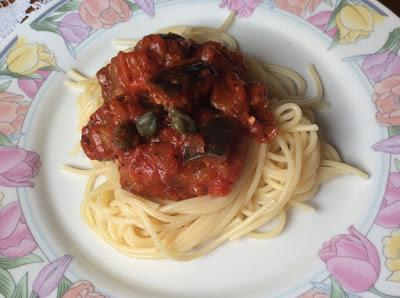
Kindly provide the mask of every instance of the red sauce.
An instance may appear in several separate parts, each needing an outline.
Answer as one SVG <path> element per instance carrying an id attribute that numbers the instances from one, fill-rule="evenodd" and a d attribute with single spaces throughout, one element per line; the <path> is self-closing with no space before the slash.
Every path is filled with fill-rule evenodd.
<path id="1" fill-rule="evenodd" d="M 269 142 L 276 134 L 272 115 L 268 109 L 267 89 L 264 84 L 247 81 L 245 59 L 240 53 L 230 51 L 216 42 L 197 43 L 174 34 L 145 36 L 130 53 L 121 52 L 106 66 L 98 71 L 97 75 L 105 102 L 96 112 L 91 115 L 89 123 L 83 128 L 81 144 L 88 157 L 95 160 L 116 160 L 120 171 L 121 186 L 128 191 L 151 198 L 159 198 L 179 200 L 208 194 L 215 197 L 227 195 L 239 177 L 242 169 L 247 145 L 251 136 L 259 142 Z"/>

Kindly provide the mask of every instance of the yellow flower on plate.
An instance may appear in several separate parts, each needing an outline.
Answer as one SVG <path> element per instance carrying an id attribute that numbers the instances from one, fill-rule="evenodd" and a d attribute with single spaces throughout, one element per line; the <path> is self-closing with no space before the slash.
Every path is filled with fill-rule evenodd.
<path id="1" fill-rule="evenodd" d="M 338 28 L 339 32 L 339 44 L 347 44 L 354 43 L 359 40 L 368 37 L 374 30 L 375 23 L 383 18 L 382 16 L 373 11 L 369 8 L 365 6 L 357 5 L 345 5 L 338 13 L 336 16 L 336 24 Z"/>
<path id="2" fill-rule="evenodd" d="M 383 239 L 384 247 L 383 251 L 386 258 L 386 266 L 392 273 L 388 280 L 396 282 L 400 282 L 400 230 L 396 230 L 391 233 L 391 236 L 386 237 Z"/>
<path id="3" fill-rule="evenodd" d="M 38 70 L 45 67 L 51 66 L 56 64 L 56 60 L 54 54 L 50 52 L 46 46 L 42 44 L 30 44 L 23 38 L 19 37 L 15 45 L 9 54 L 7 60 L 8 70 L 11 72 L 22 75 L 30 75 L 34 73 Z"/>

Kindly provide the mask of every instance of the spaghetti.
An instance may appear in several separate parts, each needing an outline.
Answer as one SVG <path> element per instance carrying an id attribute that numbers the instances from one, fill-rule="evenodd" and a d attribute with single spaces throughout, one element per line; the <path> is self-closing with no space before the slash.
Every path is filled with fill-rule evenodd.
<path id="1" fill-rule="evenodd" d="M 197 197 L 181 201 L 150 200 L 123 190 L 120 185 L 118 166 L 112 161 L 102 162 L 92 161 L 92 169 L 81 169 L 65 166 L 65 170 L 88 177 L 81 207 L 81 216 L 91 229 L 111 245 L 124 254 L 138 258 L 169 258 L 181 261 L 187 261 L 208 253 L 227 240 L 233 240 L 246 236 L 259 239 L 275 237 L 283 230 L 286 220 L 286 210 L 292 206 L 312 210 L 305 202 L 316 194 L 320 184 L 338 175 L 351 174 L 367 179 L 367 175 L 358 169 L 343 163 L 335 149 L 321 139 L 318 134 L 318 127 L 314 122 L 314 116 L 310 108 L 322 105 L 323 90 L 321 81 L 314 67 L 310 67 L 310 73 L 314 80 L 317 92 L 315 97 L 306 99 L 306 82 L 302 76 L 291 70 L 275 65 L 262 63 L 251 57 L 247 57 L 250 78 L 268 84 L 273 102 L 273 109 L 278 129 L 278 136 L 271 144 L 250 143 L 241 176 L 228 196 L 216 198 L 207 196 Z M 88 122 L 90 116 L 103 102 L 100 87 L 97 80 L 87 78 L 76 71 L 71 71 L 67 85 L 83 90 L 77 101 L 79 107 L 78 130 Z M 221 42 L 231 50 L 237 50 L 237 42 L 226 31 L 233 19 L 233 15 L 219 28 L 177 26 L 163 29 L 159 32 L 172 32 L 199 42 L 210 40 Z M 114 43 L 128 47 L 134 46 L 135 41 L 122 40 Z M 267 230 L 260 231 L 259 228 L 266 225 Z M 78 145 L 73 152 L 80 150 Z"/>

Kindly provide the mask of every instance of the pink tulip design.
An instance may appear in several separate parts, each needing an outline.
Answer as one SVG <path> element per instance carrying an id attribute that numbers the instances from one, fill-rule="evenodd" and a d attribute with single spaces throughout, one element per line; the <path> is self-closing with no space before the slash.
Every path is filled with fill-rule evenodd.
<path id="1" fill-rule="evenodd" d="M 36 95 L 43 83 L 50 73 L 50 71 L 40 70 L 36 72 L 41 75 L 43 79 L 18 79 L 18 85 L 23 92 L 29 97 L 33 99 Z"/>
<path id="2" fill-rule="evenodd" d="M 400 228 L 400 173 L 396 172 L 392 172 L 394 173 L 390 173 L 388 182 L 383 202 L 382 203 L 380 211 L 376 219 L 375 223 L 383 227 L 390 228 Z"/>
<path id="3" fill-rule="evenodd" d="M 372 146 L 372 149 L 376 151 L 388 153 L 393 154 L 400 154 L 400 137 L 398 134 L 397 136 L 391 137 L 377 143 Z"/>
<path id="4" fill-rule="evenodd" d="M 321 2 L 321 0 L 295 0 L 297 1 L 289 0 L 275 0 L 275 3 L 277 7 L 281 9 L 289 12 L 298 16 L 303 17 L 306 15 L 307 11 L 312 12 L 316 9 L 316 8 Z"/>
<path id="5" fill-rule="evenodd" d="M 79 14 L 81 19 L 93 29 L 95 30 L 103 28 L 109 28 L 118 23 L 126 21 L 131 17 L 131 11 L 128 5 L 125 1 L 121 0 L 83 0 L 79 7 Z"/>
<path id="6" fill-rule="evenodd" d="M 307 18 L 308 23 L 309 22 L 333 38 L 337 32 L 337 28 L 336 27 L 330 30 L 326 31 L 326 28 L 332 13 L 331 11 L 323 11 Z"/>
<path id="7" fill-rule="evenodd" d="M 48 297 L 57 287 L 72 260 L 71 256 L 66 255 L 50 263 L 43 267 L 35 279 L 32 286 L 33 292 L 37 297 L 41 298 Z"/>
<path id="8" fill-rule="evenodd" d="M 63 38 L 68 42 L 78 44 L 85 40 L 89 36 L 91 32 L 91 28 L 81 19 L 78 13 L 69 13 L 64 16 L 58 24 L 58 28 Z"/>
<path id="9" fill-rule="evenodd" d="M 383 125 L 388 126 L 400 125 L 400 75 L 398 74 L 389 77 L 374 85 L 374 89 L 373 100 L 376 106 L 378 111 L 376 115 L 376 118 L 379 123 Z"/>
<path id="10" fill-rule="evenodd" d="M 8 92 L 0 92 L 0 132 L 6 135 L 10 135 L 19 131 L 22 125 L 25 115 L 29 108 L 30 103 L 22 101 L 23 96 L 18 95 Z"/>
<path id="11" fill-rule="evenodd" d="M 397 55 L 389 51 L 385 51 L 387 52 L 378 53 L 367 56 L 363 61 L 361 66 L 368 78 L 375 82 L 378 82 L 391 76 L 396 74 L 400 74 L 400 57 Z"/>
<path id="12" fill-rule="evenodd" d="M 253 13 L 256 8 L 262 1 L 263 0 L 223 0 L 220 5 L 221 8 L 229 7 L 227 8 L 231 11 L 232 11 L 236 12 L 239 17 L 249 17 Z"/>
<path id="13" fill-rule="evenodd" d="M 27 151 L 23 149 L 17 148 L 0 147 L 0 185 L 8 187 L 22 187 L 26 186 L 33 187 L 33 183 L 30 180 L 38 174 L 39 168 L 41 164 L 39 155 L 36 153 L 31 151 Z"/>
<path id="14" fill-rule="evenodd" d="M 149 16 L 152 17 L 155 15 L 154 0 L 135 0 L 136 4 Z"/>
<path id="15" fill-rule="evenodd" d="M 16 258 L 23 257 L 29 254 L 37 248 L 37 245 L 25 222 L 19 202 L 13 202 L 0 209 L 0 255 L 10 258 Z"/>
<path id="16" fill-rule="evenodd" d="M 80 281 L 73 283 L 70 288 L 66 291 L 62 297 L 63 298 L 78 298 L 76 297 L 83 298 L 104 298 L 105 296 L 101 294 L 96 292 L 94 287 L 90 282 L 86 281 Z"/>
<path id="17" fill-rule="evenodd" d="M 322 248 L 319 252 L 319 256 L 326 264 L 328 270 L 334 279 L 346 289 L 353 292 L 364 292 L 372 288 L 379 276 L 380 270 L 380 263 L 378 251 L 374 245 L 363 235 L 352 226 L 348 228 L 349 234 L 339 235 L 334 237 L 328 242 L 324 243 Z"/>

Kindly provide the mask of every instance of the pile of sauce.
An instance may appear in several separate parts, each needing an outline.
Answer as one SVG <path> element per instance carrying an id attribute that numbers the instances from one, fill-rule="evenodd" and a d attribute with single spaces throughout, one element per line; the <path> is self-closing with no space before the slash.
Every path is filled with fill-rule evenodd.
<path id="1" fill-rule="evenodd" d="M 138 42 L 132 52 L 121 52 L 107 65 L 96 73 L 102 89 L 104 104 L 91 115 L 89 123 L 82 129 L 81 145 L 89 159 L 102 161 L 115 160 L 119 168 L 121 187 L 130 192 L 147 197 L 174 200 L 182 200 L 207 194 L 216 197 L 228 195 L 240 175 L 249 141 L 253 137 L 259 142 L 268 142 L 276 136 L 273 117 L 268 107 L 267 88 L 265 84 L 246 80 L 246 64 L 243 55 L 229 50 L 220 44 L 212 41 L 200 44 L 171 33 L 148 35 Z"/>

